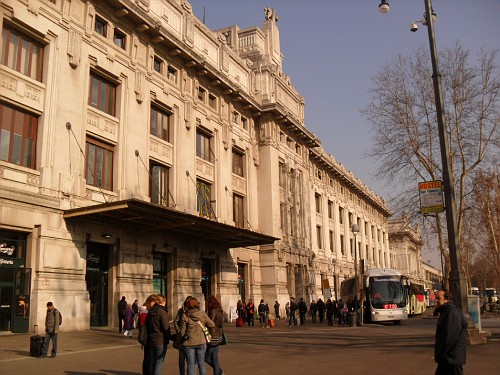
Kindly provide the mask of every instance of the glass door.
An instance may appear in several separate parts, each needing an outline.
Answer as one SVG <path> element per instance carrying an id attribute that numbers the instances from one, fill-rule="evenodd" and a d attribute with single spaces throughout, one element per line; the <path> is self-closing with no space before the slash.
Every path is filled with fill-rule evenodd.
<path id="1" fill-rule="evenodd" d="M 90 299 L 90 326 L 93 327 L 107 326 L 108 322 L 108 260 L 109 254 L 107 245 L 88 243 L 87 246 L 87 250 L 86 281 Z"/>

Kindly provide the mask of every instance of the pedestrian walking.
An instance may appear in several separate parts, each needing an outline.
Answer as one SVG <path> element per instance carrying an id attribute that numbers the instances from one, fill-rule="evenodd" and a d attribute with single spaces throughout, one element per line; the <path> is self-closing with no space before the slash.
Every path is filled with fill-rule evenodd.
<path id="1" fill-rule="evenodd" d="M 298 304 L 298 308 L 300 319 L 300 325 L 304 325 L 306 321 L 307 306 L 304 300 L 305 299 L 301 297 Z"/>
<path id="2" fill-rule="evenodd" d="M 207 344 L 207 348 L 205 354 L 205 362 L 213 368 L 213 375 L 224 375 L 224 371 L 220 368 L 219 359 L 219 353 L 221 344 L 223 340 L 223 323 L 224 319 L 222 307 L 218 299 L 214 296 L 209 296 L 206 301 L 206 311 L 209 318 L 214 322 L 215 326 L 209 330 L 212 337 L 211 342 Z"/>
<path id="3" fill-rule="evenodd" d="M 263 299 L 261 299 L 258 307 L 259 321 L 262 329 L 267 327 L 266 306 Z"/>
<path id="4" fill-rule="evenodd" d="M 290 315 L 290 303 L 288 300 L 286 304 L 285 303 L 285 308 L 286 318 L 289 319 Z"/>
<path id="5" fill-rule="evenodd" d="M 146 300 L 143 305 L 139 307 L 139 318 L 138 320 L 139 336 L 142 329 L 147 331 L 147 323 L 146 323 L 148 315 L 148 311 L 154 306 L 157 298 L 156 294 L 151 294 Z M 142 346 L 143 354 L 142 371 L 142 375 L 150 375 L 150 347 L 147 342 Z"/>
<path id="6" fill-rule="evenodd" d="M 323 323 L 325 311 L 325 304 L 321 298 L 319 298 L 317 302 L 317 304 L 319 320 L 320 323 Z"/>
<path id="7" fill-rule="evenodd" d="M 326 312 L 328 325 L 333 325 L 333 301 L 332 303 L 331 299 L 328 299 L 326 303 Z"/>
<path id="8" fill-rule="evenodd" d="M 447 291 L 439 290 L 436 295 L 436 303 L 437 307 L 435 311 L 439 315 L 436 330 L 434 359 L 437 364 L 435 375 L 463 375 L 463 366 L 466 362 L 466 331 L 468 325 L 463 314 L 453 302 L 451 294 Z"/>
<path id="9" fill-rule="evenodd" d="M 297 304 L 295 303 L 295 299 L 294 297 L 290 297 L 289 307 L 290 311 L 289 316 L 289 327 L 292 327 L 292 323 L 295 328 L 297 325 L 297 320 L 295 316 L 295 315 L 297 308 Z"/>
<path id="10" fill-rule="evenodd" d="M 125 317 L 125 311 L 127 307 L 127 302 L 125 296 L 122 296 L 121 300 L 118 302 L 117 307 L 118 317 L 119 329 L 119 333 L 122 333 L 122 330 Z"/>
<path id="11" fill-rule="evenodd" d="M 249 327 L 251 325 L 254 326 L 254 322 L 255 316 L 254 318 L 255 310 L 255 306 L 252 299 L 249 299 L 249 300 L 246 306 L 246 309 L 247 321 Z"/>
<path id="12" fill-rule="evenodd" d="M 280 320 L 281 319 L 280 316 L 280 305 L 277 300 L 276 302 L 275 300 L 274 308 L 276 319 Z"/>
<path id="13" fill-rule="evenodd" d="M 192 297 L 187 303 L 188 310 L 183 316 L 180 326 L 182 335 L 185 339 L 182 344 L 187 357 L 188 367 L 188 375 L 196 375 L 196 367 L 198 367 L 199 375 L 206 375 L 205 359 L 206 347 L 207 347 L 205 335 L 203 329 L 204 327 L 211 328 L 215 326 L 214 322 L 210 319 L 204 311 L 200 310 L 200 304 L 196 298 Z"/>
<path id="14" fill-rule="evenodd" d="M 57 338 L 61 321 L 61 316 L 57 309 L 54 306 L 52 302 L 46 302 L 47 309 L 45 323 L 45 338 L 43 344 L 41 358 L 47 357 L 49 345 L 50 341 L 52 340 L 51 358 L 55 358 L 57 355 Z"/>
<path id="15" fill-rule="evenodd" d="M 130 304 L 128 304 L 124 314 L 124 322 L 123 329 L 124 333 L 123 333 L 125 337 L 129 337 L 132 338 L 132 331 L 134 327 L 135 313 Z"/>
<path id="16" fill-rule="evenodd" d="M 180 375 L 186 375 L 186 366 L 187 360 L 183 345 L 182 344 L 183 340 L 183 336 L 181 332 L 181 322 L 184 315 L 188 309 L 188 302 L 193 296 L 187 296 L 183 304 L 179 309 L 173 322 L 174 329 L 175 331 L 174 348 L 178 350 L 178 363 L 179 371 Z"/>
<path id="17" fill-rule="evenodd" d="M 309 311 L 310 310 L 312 321 L 314 323 L 316 323 L 317 319 L 316 316 L 318 309 L 317 310 L 317 305 L 314 299 L 311 302 Z"/>
<path id="18" fill-rule="evenodd" d="M 168 345 L 170 337 L 169 322 L 165 308 L 166 300 L 165 295 L 157 294 L 155 299 L 155 303 L 149 311 L 146 319 L 147 329 L 147 344 L 149 348 L 149 362 L 149 375 L 161 375 L 162 371 L 162 368 Z"/>

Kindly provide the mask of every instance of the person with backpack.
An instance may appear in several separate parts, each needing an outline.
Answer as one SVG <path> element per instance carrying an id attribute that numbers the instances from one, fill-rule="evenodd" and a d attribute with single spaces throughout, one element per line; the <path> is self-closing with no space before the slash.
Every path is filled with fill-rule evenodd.
<path id="1" fill-rule="evenodd" d="M 60 324 L 61 326 L 62 317 L 59 311 L 55 307 L 52 302 L 48 302 L 46 306 L 47 306 L 47 310 L 45 322 L 45 338 L 43 344 L 41 358 L 47 357 L 50 340 L 52 340 L 52 345 L 51 358 L 55 358 L 57 354 L 57 337 Z"/>

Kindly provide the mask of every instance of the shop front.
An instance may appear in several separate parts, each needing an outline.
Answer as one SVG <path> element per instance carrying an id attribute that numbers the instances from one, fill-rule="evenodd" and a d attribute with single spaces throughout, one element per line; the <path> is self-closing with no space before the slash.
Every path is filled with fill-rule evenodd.
<path id="1" fill-rule="evenodd" d="M 0 231 L 0 332 L 4 331 L 18 333 L 27 333 L 29 329 L 31 277 L 31 269 L 25 268 L 25 257 L 26 241 L 27 235 L 23 233 L 4 231 Z"/>

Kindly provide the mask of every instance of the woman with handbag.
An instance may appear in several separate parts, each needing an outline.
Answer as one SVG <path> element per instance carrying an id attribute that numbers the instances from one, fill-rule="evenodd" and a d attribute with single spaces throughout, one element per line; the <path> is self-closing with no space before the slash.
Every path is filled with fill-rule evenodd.
<path id="1" fill-rule="evenodd" d="M 188 375 L 196 375 L 196 364 L 198 364 L 199 375 L 206 375 L 205 360 L 205 354 L 208 340 L 210 340 L 207 328 L 212 328 L 215 326 L 214 322 L 210 319 L 204 311 L 200 310 L 200 302 L 194 297 L 188 300 L 187 305 L 188 310 L 183 316 L 180 327 L 183 340 L 182 344 L 185 352 L 188 364 Z"/>
<path id="2" fill-rule="evenodd" d="M 215 296 L 211 295 L 206 300 L 205 306 L 207 314 L 211 320 L 215 323 L 215 327 L 210 328 L 211 340 L 207 345 L 205 356 L 205 362 L 213 368 L 213 375 L 223 375 L 224 373 L 220 367 L 218 358 L 220 345 L 223 344 L 224 339 L 223 324 L 224 319 L 221 304 Z"/>

